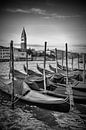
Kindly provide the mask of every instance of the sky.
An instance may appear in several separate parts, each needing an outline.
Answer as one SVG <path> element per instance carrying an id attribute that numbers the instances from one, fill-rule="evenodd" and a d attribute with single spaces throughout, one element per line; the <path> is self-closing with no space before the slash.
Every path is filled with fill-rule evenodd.
<path id="1" fill-rule="evenodd" d="M 64 46 L 65 43 L 68 43 L 70 45 L 77 45 L 82 46 L 86 45 L 86 5 L 83 0 L 58 0 L 1 0 L 0 9 L 0 45 L 1 45 L 9 46 L 10 41 L 13 40 L 15 44 L 15 45 L 19 45 L 21 42 L 21 33 L 24 26 L 26 32 L 27 38 L 27 44 L 30 45 L 36 44 L 43 45 L 46 40 L 48 44 L 48 46 Z"/>

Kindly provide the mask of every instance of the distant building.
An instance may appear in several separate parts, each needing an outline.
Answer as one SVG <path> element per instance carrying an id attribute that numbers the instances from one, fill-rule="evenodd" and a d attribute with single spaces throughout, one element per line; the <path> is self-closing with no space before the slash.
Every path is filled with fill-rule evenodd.
<path id="1" fill-rule="evenodd" d="M 23 28 L 21 35 L 21 48 L 14 48 L 14 60 L 26 60 L 26 55 L 27 43 L 27 39 L 25 29 Z M 0 46 L 0 61 L 9 61 L 10 59 L 10 49 L 11 48 L 7 47 Z M 28 54 L 28 60 L 31 60 L 32 56 L 31 54 Z M 28 50 L 27 49 L 27 51 L 28 51 Z"/>
<path id="2" fill-rule="evenodd" d="M 21 50 L 24 51 L 27 49 L 27 39 L 25 29 L 23 28 L 21 36 Z"/>
<path id="3" fill-rule="evenodd" d="M 14 48 L 14 60 L 18 61 L 19 60 L 25 60 L 26 58 L 26 52 L 21 50 L 22 49 Z"/>
<path id="4" fill-rule="evenodd" d="M 11 48 L 7 47 L 0 46 L 0 61 L 9 61 L 10 57 L 10 49 Z"/>

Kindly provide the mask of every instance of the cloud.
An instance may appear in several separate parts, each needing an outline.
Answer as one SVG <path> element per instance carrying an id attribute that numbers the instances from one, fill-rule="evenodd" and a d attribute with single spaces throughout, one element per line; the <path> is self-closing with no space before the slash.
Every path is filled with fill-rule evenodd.
<path id="1" fill-rule="evenodd" d="M 59 15 L 56 13 L 50 13 L 46 10 L 43 10 L 39 8 L 32 8 L 28 9 L 6 9 L 5 11 L 13 13 L 21 13 L 30 14 L 39 15 L 46 19 L 54 18 L 52 19 L 60 18 L 64 18 L 62 19 L 67 18 L 78 18 L 84 16 L 82 15 L 77 15 L 79 14 L 73 15 Z"/>
<path id="2" fill-rule="evenodd" d="M 10 8 L 6 9 L 5 11 L 13 13 L 23 13 L 32 14 L 30 13 L 35 14 L 42 15 L 46 15 L 46 10 L 44 10 L 37 8 L 32 8 L 27 10 L 21 9 L 8 9 Z"/>
<path id="3" fill-rule="evenodd" d="M 30 11 L 29 10 L 17 9 L 11 9 L 7 8 L 9 9 L 4 10 L 11 13 L 30 13 Z"/>
<path id="4" fill-rule="evenodd" d="M 48 13 L 44 18 L 48 19 L 51 18 L 55 18 L 53 19 L 60 18 L 64 18 L 62 19 L 69 18 L 78 18 L 83 16 L 81 15 L 59 15 L 55 13 L 50 13 L 52 14 Z"/>
<path id="5" fill-rule="evenodd" d="M 30 11 L 31 12 L 35 14 L 44 15 L 46 15 L 46 10 L 44 10 L 37 8 L 31 8 Z"/>

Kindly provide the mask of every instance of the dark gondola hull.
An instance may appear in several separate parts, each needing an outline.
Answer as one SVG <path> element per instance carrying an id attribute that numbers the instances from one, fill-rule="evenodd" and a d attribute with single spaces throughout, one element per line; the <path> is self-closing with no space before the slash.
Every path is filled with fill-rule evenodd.
<path id="1" fill-rule="evenodd" d="M 49 64 L 49 66 L 50 70 L 51 70 L 56 73 L 56 68 L 52 66 Z"/>
<path id="2" fill-rule="evenodd" d="M 67 99 L 61 102 L 55 103 L 51 102 L 53 103 L 48 103 L 42 102 L 44 103 L 40 102 L 42 103 L 36 102 L 32 101 L 34 102 L 26 100 L 22 99 L 24 100 L 21 99 L 22 101 L 30 105 L 37 106 L 41 108 L 54 111 L 62 112 L 66 113 L 64 112 L 69 112 L 70 108 L 69 100 L 69 96 Z M 59 97 L 58 96 L 58 98 L 59 98 Z M 64 97 L 64 99 L 65 99 L 65 98 Z M 64 110 L 63 111 L 63 109 L 64 109 Z"/>
<path id="3" fill-rule="evenodd" d="M 37 70 L 43 74 L 43 68 L 41 68 L 37 63 Z M 46 75 L 53 75 L 54 73 L 46 69 L 45 71 Z"/>
<path id="4" fill-rule="evenodd" d="M 14 70 L 14 74 L 15 78 L 19 79 L 24 80 L 27 75 L 17 70 Z"/>
<path id="5" fill-rule="evenodd" d="M 81 104 L 86 104 L 86 97 L 85 92 L 83 93 L 82 91 L 82 94 L 75 94 L 74 92 L 73 97 L 74 103 Z M 59 91 L 60 89 L 58 91 L 58 87 L 56 92 L 54 91 L 48 91 L 47 93 L 48 95 L 57 97 L 62 98 L 66 98 L 67 94 L 66 95 L 65 91 Z M 78 92 L 77 90 L 76 92 Z"/>
<path id="6" fill-rule="evenodd" d="M 30 106 L 36 106 L 40 108 L 54 111 L 62 112 L 66 113 L 69 112 L 70 108 L 69 102 L 69 98 L 65 101 L 68 103 L 62 102 L 64 103 L 60 103 L 56 104 L 58 103 L 53 104 L 53 103 L 48 104 L 44 103 L 39 103 L 26 100 L 25 100 L 22 98 L 21 98 L 17 101 L 19 102 L 15 102 L 15 105 L 22 105 L 20 104 L 26 105 L 26 104 Z M 3 92 L 0 88 L 0 95 L 3 95 L 5 99 L 6 100 L 11 101 L 11 95 L 4 91 Z M 18 99 L 18 97 L 15 98 Z M 1 102 L 2 102 L 2 101 L 1 100 Z M 63 108 L 64 108 L 64 109 L 63 110 Z"/>
<path id="7" fill-rule="evenodd" d="M 46 109 L 60 112 L 69 112 L 70 108 L 69 99 L 68 95 L 66 98 L 58 98 L 51 96 L 50 96 L 46 94 L 44 94 L 34 90 L 35 91 L 31 90 L 29 91 L 28 92 L 26 95 L 23 96 L 21 95 L 16 94 L 18 95 L 15 95 L 16 99 L 18 98 L 18 102 L 19 100 L 22 104 L 23 103 L 33 106 L 37 106 L 37 107 Z M 5 98 L 5 96 L 9 96 L 11 99 L 11 94 L 8 90 L 6 85 L 6 89 L 2 87 L 0 89 L 0 94 L 2 91 L 2 95 L 3 93 Z M 16 101 L 15 103 L 17 103 Z"/>
<path id="8" fill-rule="evenodd" d="M 43 86 L 43 77 L 35 76 L 33 75 L 29 77 L 26 77 L 28 76 L 22 73 L 17 70 L 14 70 L 14 74 L 15 78 L 22 80 L 23 80 L 27 79 L 28 83 L 29 81 L 33 81 L 40 85 L 42 81 L 42 86 Z M 49 84 L 53 86 L 51 87 L 55 89 L 57 87 L 54 87 L 60 85 L 61 86 L 66 87 L 66 84 L 64 84 L 65 80 L 64 82 L 64 76 L 60 75 L 60 76 L 55 75 L 55 77 L 53 74 L 53 79 L 51 75 L 48 79 L 49 82 L 50 80 Z M 83 91 L 84 92 L 85 91 L 86 93 L 86 83 L 84 84 L 81 82 L 76 81 L 76 83 L 72 84 L 72 89 L 75 90 Z M 72 79 L 71 77 L 70 79 Z M 42 87 L 40 87 L 42 88 L 44 87 Z"/>
<path id="9" fill-rule="evenodd" d="M 41 77 L 43 75 L 32 70 L 28 69 L 28 75 L 33 75 Z M 26 66 L 24 64 L 24 71 L 27 72 Z"/>

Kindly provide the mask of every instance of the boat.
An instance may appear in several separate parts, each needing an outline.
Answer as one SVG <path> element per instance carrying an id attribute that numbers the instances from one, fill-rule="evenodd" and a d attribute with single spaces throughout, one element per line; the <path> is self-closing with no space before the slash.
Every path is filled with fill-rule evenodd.
<path id="1" fill-rule="evenodd" d="M 29 85 L 36 84 L 38 87 L 39 85 L 39 88 L 43 89 L 44 87 L 44 78 L 42 77 L 32 76 L 28 76 L 30 77 L 26 77 L 24 81 Z M 51 81 L 50 79 L 46 77 L 46 89 L 50 91 L 51 91 L 55 90 L 58 86 L 58 84 L 53 82 L 52 83 L 52 79 Z"/>
<path id="2" fill-rule="evenodd" d="M 86 93 L 86 83 L 81 82 L 77 81 L 78 80 L 82 81 L 83 80 L 82 76 L 82 72 L 78 71 L 80 70 L 76 71 L 70 71 L 69 73 L 68 62 L 68 57 L 67 52 L 68 54 L 67 50 L 68 48 L 67 47 L 67 43 L 66 46 L 66 67 L 65 67 L 61 68 L 63 67 L 59 65 L 57 61 L 57 67 L 60 68 L 56 70 L 58 71 L 56 72 L 64 76 L 63 81 L 62 79 L 63 85 L 64 86 L 66 87 L 66 84 L 70 85 L 69 84 L 72 86 L 72 90 L 73 89 L 76 90 L 74 89 L 81 91 L 85 91 Z M 64 84 L 64 79 L 66 79 L 65 82 Z M 56 69 L 53 69 L 55 72 Z M 50 65 L 51 70 L 52 68 Z M 53 77 L 52 80 L 54 79 Z M 64 68 L 64 70 L 62 69 Z M 83 81 L 85 82 L 85 80 Z M 72 81 L 74 82 L 71 82 Z"/>
<path id="3" fill-rule="evenodd" d="M 34 81 L 34 84 L 37 84 L 42 90 L 44 86 L 44 83 L 43 85 L 44 81 L 43 77 L 41 77 L 33 75 L 28 76 L 25 74 L 17 70 L 14 70 L 14 77 L 17 79 L 26 81 L 28 84 L 29 85 L 31 85 Z M 55 90 L 58 86 L 61 86 L 66 87 L 66 77 L 65 77 L 61 75 L 53 74 L 55 75 L 53 75 L 50 77 L 46 77 L 47 85 L 47 90 L 51 90 L 51 91 Z M 72 89 L 82 91 L 86 91 L 86 82 L 85 84 L 82 82 L 80 82 L 74 79 L 70 78 L 69 79 L 70 84 L 71 82 L 72 88 Z"/>
<path id="4" fill-rule="evenodd" d="M 74 86 L 70 85 L 70 87 L 72 87 L 74 102 L 76 103 L 78 103 L 81 104 L 79 103 L 83 104 L 81 103 L 86 104 L 86 87 L 84 86 L 82 86 L 83 84 L 81 86 L 80 85 L 79 87 L 77 82 Z M 64 84 L 66 85 L 62 84 L 57 84 L 57 87 L 56 85 L 54 89 L 54 86 L 50 87 L 53 89 L 49 89 L 51 88 L 47 85 L 46 87 L 48 89 L 46 90 L 47 94 L 59 97 L 66 97 L 67 93 L 65 93 L 66 91 L 66 86 L 68 85 Z M 38 83 L 36 82 L 37 83 L 36 85 L 33 81 L 31 84 L 28 84 L 28 80 L 25 82 L 32 88 L 30 89 L 34 89 L 38 91 L 43 90 L 44 87 L 43 82 L 45 81 L 41 82 L 40 81 L 40 85 L 38 81 Z"/>
<path id="5" fill-rule="evenodd" d="M 15 69 L 14 70 L 14 77 L 18 79 L 22 79 L 21 80 L 25 79 L 25 78 L 27 75 Z M 11 71 L 10 73 L 12 73 Z"/>
<path id="6" fill-rule="evenodd" d="M 84 83 L 83 81 L 79 81 L 75 79 L 73 78 L 75 77 L 71 78 L 73 77 L 68 77 L 68 80 L 70 81 L 68 81 L 74 91 L 75 90 L 86 92 L 86 82 Z M 54 75 L 53 76 L 50 80 L 51 81 L 56 84 L 58 85 L 56 86 L 61 86 L 66 88 L 66 77 L 61 77 Z"/>
<path id="7" fill-rule="evenodd" d="M 32 86 L 32 84 L 36 84 L 35 85 L 36 88 L 33 89 L 37 89 L 36 85 L 37 86 L 39 86 L 42 90 L 44 86 L 44 80 L 43 76 L 40 77 L 36 75 L 31 74 L 33 75 L 27 75 L 19 71 L 14 69 L 14 75 L 15 79 L 22 80 L 28 83 L 28 85 Z M 46 76 L 47 86 L 47 90 L 51 90 L 51 91 L 55 90 L 55 89 L 57 86 L 58 85 L 54 83 L 47 77 Z"/>
<path id="8" fill-rule="evenodd" d="M 50 64 L 49 65 L 50 70 L 52 70 L 55 74 L 56 72 L 56 68 L 54 67 Z"/>
<path id="9" fill-rule="evenodd" d="M 56 74 L 53 75 L 49 78 L 51 82 L 52 81 L 54 83 L 66 84 L 66 78 L 62 75 L 56 73 Z"/>
<path id="10" fill-rule="evenodd" d="M 81 71 L 75 70 L 77 71 L 72 71 L 68 72 L 68 76 L 71 78 L 75 79 L 79 81 L 83 81 L 82 71 Z M 62 68 L 58 68 L 57 72 L 65 77 L 66 77 L 66 71 L 61 69 Z M 49 68 L 56 73 L 56 68 L 49 64 Z"/>
<path id="11" fill-rule="evenodd" d="M 48 85 L 51 84 L 54 86 L 56 86 L 55 83 L 62 83 L 60 84 L 65 83 L 64 78 L 65 77 L 59 74 L 54 74 L 52 75 L 51 76 L 47 78 Z M 30 77 L 27 77 L 28 82 L 29 81 L 33 81 L 37 82 L 37 84 L 43 83 L 43 74 L 41 74 L 40 75 L 37 73 L 31 70 L 31 72 L 29 76 Z M 42 69 L 42 73 L 43 73 L 43 68 L 42 68 L 38 66 L 41 71 Z M 24 65 L 24 69 L 26 72 L 26 68 Z M 30 72 L 28 69 L 28 74 Z M 41 86 L 43 86 L 42 84 Z M 51 75 L 51 72 L 50 73 Z M 49 73 L 48 74 L 49 76 Z"/>
<path id="12" fill-rule="evenodd" d="M 83 69 L 79 69 L 75 68 L 73 70 L 70 68 L 68 68 L 68 72 L 70 73 L 74 73 L 74 75 L 77 74 L 78 75 L 82 75 L 83 71 Z M 63 72 L 66 71 L 66 67 L 64 65 L 63 67 L 57 62 L 58 71 L 61 70 L 63 70 Z M 55 72 L 56 70 L 56 68 L 55 68 L 50 65 L 49 64 L 49 68 Z M 86 69 L 85 71 L 85 76 L 86 74 Z"/>
<path id="13" fill-rule="evenodd" d="M 30 69 L 28 69 L 28 75 L 32 75 L 39 76 L 39 77 L 44 76 L 40 73 L 38 73 Z M 24 64 L 24 71 L 27 72 L 26 66 Z"/>
<path id="14" fill-rule="evenodd" d="M 46 75 L 46 76 L 51 75 L 55 74 L 54 73 L 46 69 L 45 71 Z M 43 68 L 41 68 L 37 63 L 37 70 L 43 74 Z"/>
<path id="15" fill-rule="evenodd" d="M 66 71 L 66 66 L 61 66 L 57 61 L 57 66 L 58 68 L 63 70 Z M 81 69 L 74 68 L 73 70 L 70 68 L 68 68 L 68 70 L 69 72 L 74 71 L 78 71 L 79 70 L 80 72 Z"/>
<path id="16" fill-rule="evenodd" d="M 37 94 L 38 92 L 45 95 L 46 93 L 46 95 L 55 97 L 60 98 L 66 98 L 67 97 L 66 88 L 67 87 L 58 86 L 55 90 L 51 91 L 50 90 L 46 90 L 46 92 L 43 91 L 43 87 L 41 90 L 41 83 L 40 85 L 40 86 L 39 86 L 33 82 L 30 84 L 29 82 L 29 84 L 25 81 L 18 80 L 14 82 L 15 86 L 15 92 L 16 94 L 25 95 L 24 93 L 26 93 L 26 89 L 28 92 L 28 88 L 32 91 L 36 92 Z M 74 103 L 81 104 L 86 104 L 86 92 L 84 92 L 78 91 L 73 89 L 73 95 Z M 7 85 L 6 89 L 9 88 L 8 90 L 10 90 L 8 92 L 12 89 L 8 87 L 8 85 L 11 86 L 12 85 L 12 81 L 8 79 L 1 80 L 0 78 L 0 82 L 1 86 L 3 86 Z M 25 85 L 24 88 L 24 90 L 22 86 Z M 2 82 L 3 84 L 4 85 L 1 84 Z M 27 86 L 28 85 L 30 86 Z"/>
<path id="17" fill-rule="evenodd" d="M 82 85 L 84 85 L 84 84 L 81 84 L 82 87 L 79 86 L 80 85 L 79 83 L 75 83 L 74 86 L 70 85 L 70 87 L 72 87 L 72 90 L 73 90 L 73 96 L 77 96 L 77 100 L 79 96 L 81 99 L 84 99 L 82 97 L 85 97 L 86 98 L 86 89 L 85 86 L 82 86 Z M 66 84 L 65 85 L 64 84 L 62 85 L 62 84 L 57 84 L 57 86 L 55 86 L 55 89 L 52 89 L 52 91 L 50 90 L 50 88 L 45 91 L 49 92 L 49 93 L 53 93 L 58 95 L 60 91 L 61 92 L 61 91 L 65 93 L 66 90 L 66 87 L 67 85 Z M 28 84 L 28 79 L 24 81 L 31 87 L 31 89 L 35 90 L 34 89 L 38 91 L 43 90 L 44 86 L 43 83 L 44 81 L 42 80 L 42 82 L 40 82 L 40 84 L 39 84 L 39 80 L 38 83 L 37 83 L 37 81 L 35 80 L 36 83 L 38 84 L 36 84 L 34 82 L 31 82 L 31 84 L 30 83 Z M 48 88 L 48 83 L 46 87 Z M 32 80 L 33 81 L 33 79 Z M 31 81 L 31 80 L 30 81 Z M 52 85 L 52 84 L 51 84 Z M 56 85 L 56 84 L 55 84 Z M 78 84 L 79 84 L 79 85 Z"/>
<path id="18" fill-rule="evenodd" d="M 42 90 L 44 86 L 44 83 L 43 85 L 44 81 L 43 77 L 41 77 L 33 75 L 28 76 L 25 74 L 17 70 L 14 70 L 14 77 L 17 79 L 26 81 L 28 84 L 29 85 L 31 85 L 34 81 L 34 84 L 37 84 Z M 46 77 L 47 85 L 47 90 L 53 91 L 54 90 L 60 86 L 66 87 L 66 77 L 65 77 L 61 75 L 55 74 L 50 77 Z M 83 91 L 84 92 L 85 91 L 86 93 L 86 83 L 81 82 L 71 78 L 68 78 L 71 85 L 72 85 L 72 89 L 75 90 Z"/>
<path id="19" fill-rule="evenodd" d="M 72 87 L 73 89 L 78 90 L 84 92 L 86 92 L 86 81 L 85 83 L 83 82 L 75 82 L 77 83 L 73 86 Z"/>
<path id="20" fill-rule="evenodd" d="M 86 92 L 83 92 L 76 90 L 73 89 L 73 97 L 74 103 L 79 104 L 86 104 Z M 63 87 L 59 87 L 57 88 L 53 91 L 47 91 L 47 94 L 51 96 L 54 96 L 62 98 L 63 96 L 64 98 L 68 95 L 67 94 L 65 86 L 63 89 Z"/>
<path id="21" fill-rule="evenodd" d="M 15 90 L 14 94 L 15 98 L 22 102 L 26 104 L 28 104 L 32 106 L 37 106 L 37 107 L 46 109 L 54 111 L 62 112 L 67 113 L 65 112 L 69 112 L 70 108 L 69 98 L 68 94 L 66 98 L 62 97 L 64 98 L 61 98 L 53 96 L 47 95 L 47 93 L 43 93 L 39 91 L 33 90 L 23 81 L 15 80 L 14 85 Z M 1 79 L 0 81 L 0 92 L 4 93 L 10 96 L 12 95 L 12 88 L 11 83 L 9 84 L 5 84 Z M 14 100 L 14 103 L 18 102 L 16 101 L 18 100 Z"/>

